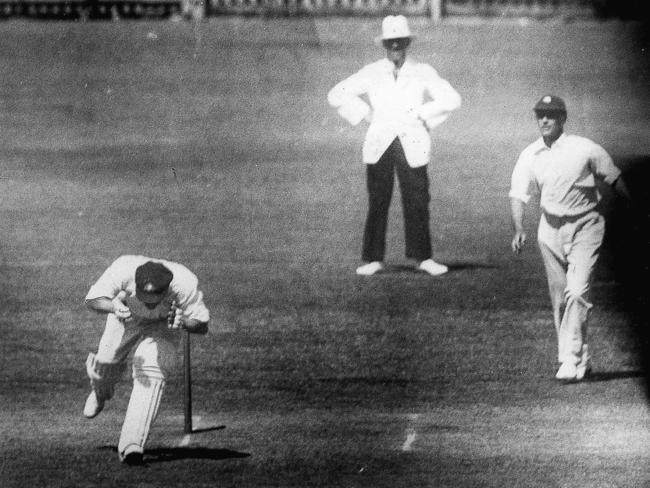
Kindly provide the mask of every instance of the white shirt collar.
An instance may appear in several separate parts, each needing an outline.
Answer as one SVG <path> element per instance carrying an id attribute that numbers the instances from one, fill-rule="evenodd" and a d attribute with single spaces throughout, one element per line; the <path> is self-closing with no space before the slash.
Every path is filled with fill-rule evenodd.
<path id="1" fill-rule="evenodd" d="M 543 150 L 549 150 L 558 145 L 562 145 L 563 142 L 566 137 L 566 133 L 564 131 L 553 144 L 549 147 L 544 143 L 543 137 L 540 137 L 537 141 L 537 146 L 535 152 L 538 153 L 542 151 Z"/>
<path id="2" fill-rule="evenodd" d="M 386 58 L 383 58 L 382 61 L 383 64 L 382 68 L 385 69 L 387 73 L 391 73 L 392 74 L 394 68 L 394 64 Z M 409 69 L 414 63 L 411 59 L 411 58 L 407 56 L 401 68 L 400 67 L 400 72 L 404 72 L 405 69 Z"/>

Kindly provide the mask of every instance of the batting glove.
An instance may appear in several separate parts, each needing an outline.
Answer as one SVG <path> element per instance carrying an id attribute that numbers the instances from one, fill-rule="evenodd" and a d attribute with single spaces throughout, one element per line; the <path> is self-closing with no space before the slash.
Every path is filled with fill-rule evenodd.
<path id="1" fill-rule="evenodd" d="M 184 324 L 183 313 L 182 309 L 177 306 L 175 301 L 173 301 L 170 307 L 168 314 L 167 321 L 169 329 L 180 329 L 184 328 Z"/>
<path id="2" fill-rule="evenodd" d="M 121 291 L 112 301 L 113 305 L 113 312 L 117 319 L 125 321 L 131 319 L 131 312 L 129 308 L 122 300 L 126 297 L 125 293 Z"/>

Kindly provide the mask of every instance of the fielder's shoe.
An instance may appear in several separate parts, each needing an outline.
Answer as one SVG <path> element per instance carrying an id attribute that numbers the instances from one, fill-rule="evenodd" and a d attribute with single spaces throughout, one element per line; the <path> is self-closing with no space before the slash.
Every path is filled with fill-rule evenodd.
<path id="1" fill-rule="evenodd" d="M 364 276 L 368 276 L 373 275 L 379 271 L 383 269 L 383 264 L 379 261 L 374 261 L 361 266 L 356 269 L 356 274 Z"/>
<path id="2" fill-rule="evenodd" d="M 120 453 L 120 461 L 124 464 L 130 466 L 140 466 L 144 465 L 143 453 L 140 447 L 136 446 L 130 446 L 122 453 Z"/>
<path id="3" fill-rule="evenodd" d="M 438 263 L 431 259 L 428 259 L 423 261 L 419 264 L 418 269 L 427 273 L 432 276 L 438 276 L 444 274 L 448 272 L 448 267 L 442 264 Z"/>
<path id="4" fill-rule="evenodd" d="M 589 361 L 585 362 L 587 363 L 582 364 L 578 364 L 576 367 L 576 381 L 581 381 L 587 379 L 591 373 L 592 369 L 591 365 Z"/>
<path id="5" fill-rule="evenodd" d="M 95 417 L 103 410 L 105 402 L 103 400 L 99 400 L 94 390 L 89 394 L 89 395 L 85 403 L 84 410 L 83 412 L 85 417 L 91 419 Z"/>
<path id="6" fill-rule="evenodd" d="M 590 375 L 592 369 L 591 365 L 591 361 L 587 344 L 583 344 L 580 356 L 580 360 L 577 365 L 576 380 L 581 381 L 586 378 Z"/>
<path id="7" fill-rule="evenodd" d="M 560 381 L 567 382 L 573 382 L 577 380 L 577 367 L 574 363 L 566 362 L 561 365 L 556 374 L 556 379 Z"/>

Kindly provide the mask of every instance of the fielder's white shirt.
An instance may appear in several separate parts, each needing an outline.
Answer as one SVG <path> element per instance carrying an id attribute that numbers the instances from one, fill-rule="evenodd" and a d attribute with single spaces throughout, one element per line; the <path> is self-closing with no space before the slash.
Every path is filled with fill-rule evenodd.
<path id="1" fill-rule="evenodd" d="M 198 279 L 191 271 L 184 266 L 174 262 L 134 255 L 123 255 L 114 261 L 91 288 L 85 298 L 90 300 L 102 297 L 113 299 L 122 291 L 126 293 L 124 301 L 131 311 L 134 326 L 166 321 L 172 301 L 183 311 L 184 317 L 204 322 L 209 322 L 209 312 L 203 301 L 203 294 L 198 288 Z M 136 268 L 149 261 L 154 261 L 162 264 L 172 272 L 173 277 L 166 295 L 161 303 L 151 310 L 136 298 L 135 272 Z"/>
<path id="2" fill-rule="evenodd" d="M 429 159 L 431 142 L 428 131 L 446 120 L 450 113 L 460 107 L 461 98 L 457 91 L 428 64 L 418 63 L 407 57 L 396 80 L 393 74 L 394 64 L 385 58 L 366 66 L 356 73 L 334 86 L 328 94 L 328 103 L 337 109 L 340 115 L 353 125 L 357 125 L 372 111 L 372 120 L 367 132 L 363 147 L 363 162 L 367 164 L 375 164 L 395 138 L 399 137 L 409 166 L 418 167 L 426 165 Z M 366 95 L 370 105 L 360 97 Z"/>
<path id="3" fill-rule="evenodd" d="M 545 212 L 559 217 L 579 215 L 595 208 L 601 197 L 596 185 L 596 177 L 612 185 L 621 174 L 609 155 L 601 146 L 586 138 L 573 135 L 563 134 L 548 148 L 541 137 L 524 149 L 520 155 L 513 171 L 509 196 L 527 203 L 533 194 L 540 195 L 540 205 Z"/>

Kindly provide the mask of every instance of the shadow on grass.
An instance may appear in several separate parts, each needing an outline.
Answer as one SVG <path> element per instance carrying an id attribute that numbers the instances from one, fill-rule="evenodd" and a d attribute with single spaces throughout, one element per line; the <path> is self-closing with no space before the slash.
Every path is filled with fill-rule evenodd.
<path id="1" fill-rule="evenodd" d="M 221 460 L 237 458 L 243 458 L 250 457 L 249 453 L 240 452 L 227 449 L 220 449 L 197 447 L 177 447 L 173 448 L 163 448 L 149 449 L 145 450 L 145 454 L 144 459 L 146 463 L 152 463 L 167 462 L 184 459 L 194 459 Z"/>
<path id="2" fill-rule="evenodd" d="M 215 426 L 207 427 L 203 428 L 193 429 L 191 433 L 193 434 L 209 432 L 211 431 L 222 430 L 226 428 L 226 426 L 224 425 L 217 425 L 219 426 Z"/>
<path id="3" fill-rule="evenodd" d="M 610 372 L 593 372 L 587 377 L 585 381 L 590 382 L 603 382 L 617 380 L 621 379 L 636 378 L 642 378 L 646 375 L 641 371 L 614 371 Z"/>
<path id="4" fill-rule="evenodd" d="M 160 448 L 144 449 L 144 461 L 145 465 L 155 463 L 168 462 L 185 459 L 224 460 L 229 459 L 250 457 L 249 453 L 235 451 L 228 449 L 222 449 L 199 447 L 164 447 Z M 109 445 L 100 447 L 97 449 L 108 450 L 117 453 L 117 446 Z"/>
<path id="5" fill-rule="evenodd" d="M 461 262 L 453 262 L 449 263 L 446 263 L 450 271 L 450 272 L 457 271 L 467 270 L 484 269 L 498 269 L 501 267 L 496 265 L 487 263 L 462 262 Z"/>
<path id="6" fill-rule="evenodd" d="M 418 270 L 416 265 L 396 264 L 391 265 L 386 265 L 384 269 L 377 273 L 377 275 L 413 274 L 421 275 L 424 277 L 428 276 L 425 272 Z M 443 263 L 449 267 L 449 273 L 452 273 L 456 271 L 480 269 L 497 269 L 500 267 L 492 264 L 473 262 L 452 262 L 450 263 Z"/>

